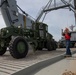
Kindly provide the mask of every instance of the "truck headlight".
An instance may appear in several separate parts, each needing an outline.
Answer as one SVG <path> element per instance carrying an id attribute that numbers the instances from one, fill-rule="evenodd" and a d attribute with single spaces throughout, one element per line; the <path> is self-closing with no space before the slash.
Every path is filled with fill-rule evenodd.
<path id="1" fill-rule="evenodd" d="M 9 33 L 9 30 L 5 31 L 8 33 Z"/>

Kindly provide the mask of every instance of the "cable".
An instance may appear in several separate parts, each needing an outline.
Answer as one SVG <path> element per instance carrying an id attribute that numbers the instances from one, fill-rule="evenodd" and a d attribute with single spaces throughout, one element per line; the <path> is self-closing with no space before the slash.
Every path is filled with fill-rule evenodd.
<path id="1" fill-rule="evenodd" d="M 21 12 L 27 16 L 28 16 L 34 20 L 36 20 L 31 16 L 29 15 L 24 11 L 17 5 L 17 6 L 21 11 Z"/>

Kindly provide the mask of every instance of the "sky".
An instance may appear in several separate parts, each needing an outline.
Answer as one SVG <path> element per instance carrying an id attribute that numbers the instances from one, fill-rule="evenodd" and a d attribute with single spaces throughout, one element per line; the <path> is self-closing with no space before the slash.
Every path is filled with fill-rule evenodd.
<path id="1" fill-rule="evenodd" d="M 60 10 L 55 10 L 48 13 L 45 18 L 44 23 L 46 23 L 48 26 L 48 32 L 52 34 L 54 39 L 57 41 L 59 41 L 61 38 L 61 29 L 65 29 L 65 27 L 69 27 L 71 25 L 75 25 L 75 20 L 74 13 L 68 9 L 58 9 Z M 17 0 L 17 3 L 23 10 L 34 18 L 36 18 L 41 8 L 44 7 L 49 0 L 31 0 L 33 1 L 29 0 Z M 4 27 L 6 27 L 5 23 L 3 19 L 2 15 L 0 15 L 0 29 Z M 57 0 L 59 1 L 61 0 Z"/>

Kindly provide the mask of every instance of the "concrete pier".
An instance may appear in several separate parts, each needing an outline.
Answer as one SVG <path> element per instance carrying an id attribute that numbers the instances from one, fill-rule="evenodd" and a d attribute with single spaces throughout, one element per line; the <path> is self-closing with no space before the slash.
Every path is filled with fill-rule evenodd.
<path id="1" fill-rule="evenodd" d="M 76 75 L 76 55 L 75 53 L 72 57 L 68 57 L 58 62 L 47 67 L 41 70 L 35 74 L 33 75 Z"/>
<path id="2" fill-rule="evenodd" d="M 61 49 L 63 48 L 59 49 L 55 50 L 57 51 L 53 50 L 55 51 L 50 51 L 44 50 L 35 52 L 35 54 L 31 49 L 29 52 L 27 56 L 25 57 L 27 58 L 19 59 L 14 59 L 10 54 L 8 50 L 3 56 L 0 56 L 0 75 L 31 75 L 32 74 L 33 75 L 43 68 L 48 66 L 49 65 L 54 63 L 58 61 L 59 60 L 63 59 L 63 57 L 61 56 L 63 56 L 65 52 L 65 48 Z M 75 54 L 76 50 L 74 47 L 72 50 L 71 48 L 72 52 L 74 52 Z"/>

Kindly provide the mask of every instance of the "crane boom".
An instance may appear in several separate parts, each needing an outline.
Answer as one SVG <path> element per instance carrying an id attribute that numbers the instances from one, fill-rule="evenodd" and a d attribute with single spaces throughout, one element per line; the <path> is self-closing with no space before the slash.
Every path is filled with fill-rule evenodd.
<path id="1" fill-rule="evenodd" d="M 35 21 L 35 22 L 39 22 L 39 21 L 44 13 L 44 10 L 49 8 L 51 4 L 52 0 L 48 0 L 50 1 L 46 4 L 46 7 L 45 5 L 43 9 L 42 7 L 42 9 L 38 15 Z M 47 12 L 46 11 L 46 13 L 47 13 Z"/>
<path id="2" fill-rule="evenodd" d="M 18 18 L 19 16 L 18 15 L 19 13 L 18 13 L 18 10 L 16 6 L 16 1 L 15 0 L 1 0 L 1 4 L 3 4 L 1 7 L 1 12 L 7 26 L 13 25 L 14 24 L 15 25 L 15 22 L 17 24 L 19 20 L 19 18 Z M 4 4 L 3 3 L 4 3 Z"/>
<path id="3" fill-rule="evenodd" d="M 0 2 L 1 6 L 1 12 L 3 17 L 6 24 L 6 26 L 12 26 L 10 25 L 19 26 L 21 25 L 24 29 L 24 27 L 31 29 L 29 28 L 32 28 L 32 24 L 33 20 L 31 19 L 25 14 L 28 14 L 23 11 L 25 15 L 24 15 L 20 13 L 19 14 L 18 8 L 21 10 L 17 4 L 16 0 L 1 0 L 1 4 Z"/>
<path id="4" fill-rule="evenodd" d="M 45 12 L 45 17 L 47 13 L 47 12 L 55 10 L 62 8 L 68 7 L 75 13 L 76 13 L 75 10 L 75 9 L 71 4 L 64 0 L 59 0 L 64 4 L 60 5 L 57 5 L 57 4 L 56 0 L 49 0 L 48 2 L 44 7 L 43 9 L 42 7 L 42 9 L 38 15 L 36 19 L 32 19 L 28 17 L 28 14 L 23 11 L 17 4 L 16 0 L 1 0 L 1 7 L 0 5 L 1 9 L 2 15 L 4 19 L 7 26 L 11 26 L 12 25 L 17 26 L 21 25 L 23 27 L 30 28 L 28 27 L 32 28 L 32 23 L 35 22 L 35 23 L 38 22 L 39 22 L 39 21 Z M 23 14 L 19 13 L 18 8 L 22 11 Z M 23 15 L 24 13 L 25 15 L 26 16 Z M 74 2 L 75 4 L 75 1 Z"/>
<path id="5" fill-rule="evenodd" d="M 39 21 L 45 12 L 46 15 L 47 13 L 48 12 L 59 9 L 67 7 L 69 7 L 69 9 L 70 9 L 75 13 L 76 13 L 75 8 L 72 4 L 71 5 L 72 0 L 67 0 L 69 1 L 64 0 L 60 0 L 60 4 L 58 4 L 57 0 L 49 0 L 49 1 L 44 8 L 43 7 L 36 19 L 36 22 L 40 22 Z M 74 0 L 74 4 L 75 2 L 75 0 Z M 76 5 L 75 4 L 75 6 L 76 6 Z"/>

